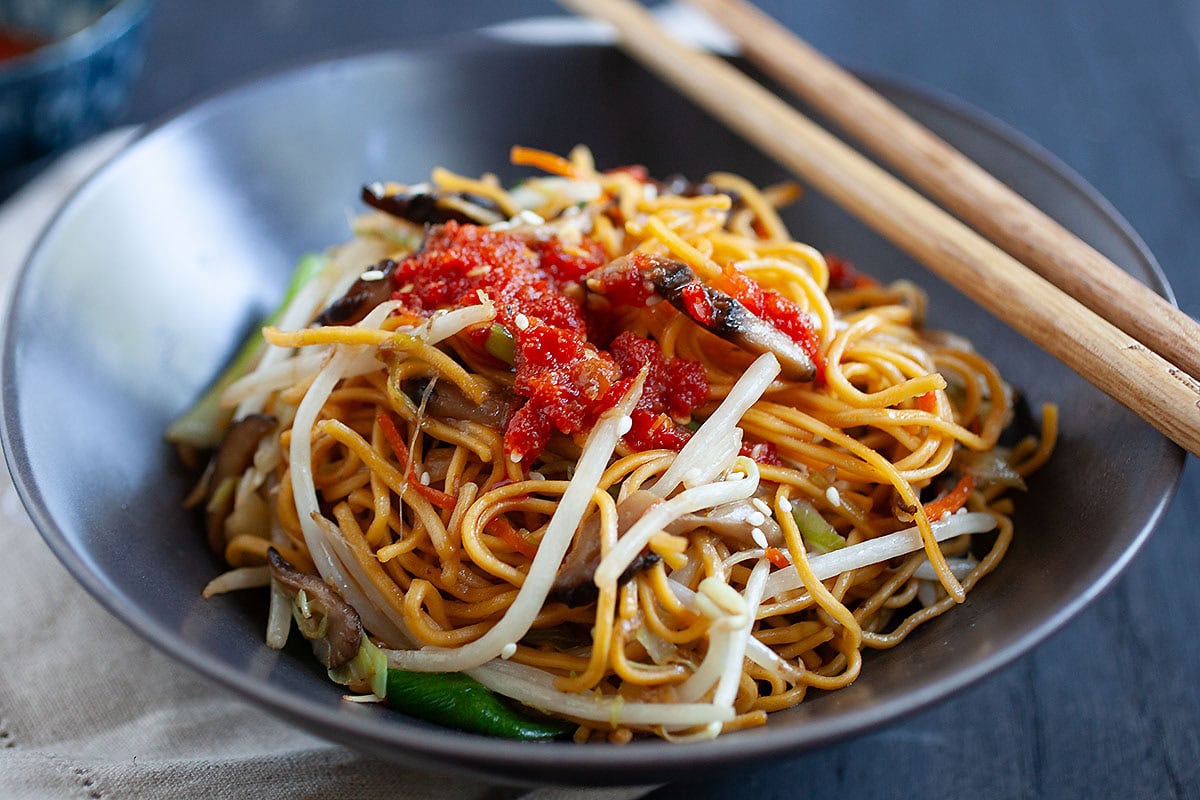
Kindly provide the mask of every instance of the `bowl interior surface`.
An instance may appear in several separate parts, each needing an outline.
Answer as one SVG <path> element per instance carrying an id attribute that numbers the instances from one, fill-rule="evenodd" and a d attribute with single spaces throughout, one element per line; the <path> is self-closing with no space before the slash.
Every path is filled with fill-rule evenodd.
<path id="1" fill-rule="evenodd" d="M 782 170 L 608 46 L 523 45 L 476 36 L 436 48 L 356 56 L 293 70 L 211 99 L 153 130 L 85 185 L 48 230 L 19 282 L 10 310 L 2 373 L 5 451 L 33 520 L 76 577 L 119 618 L 183 662 L 312 731 L 394 759 L 513 780 L 606 783 L 653 781 L 811 747 L 876 726 L 944 697 L 1013 659 L 1050 633 L 1109 584 L 1150 531 L 1174 489 L 1183 454 L 1137 418 L 935 278 L 815 192 L 784 214 L 796 238 L 844 256 L 880 279 L 912 278 L 930 292 L 929 324 L 969 337 L 1036 409 L 1045 401 L 1061 405 L 1059 450 L 1017 501 L 1017 536 L 1009 556 L 960 608 L 919 629 L 896 650 L 870 654 L 860 680 L 841 692 L 815 696 L 761 728 L 686 747 L 647 740 L 626 747 L 522 744 L 451 732 L 389 711 L 343 703 L 302 643 L 277 654 L 262 643 L 266 602 L 256 593 L 201 600 L 200 589 L 221 569 L 205 546 L 200 520 L 179 505 L 190 484 L 160 435 L 171 419 L 196 397 L 280 296 L 297 256 L 343 240 L 363 182 L 423 179 L 436 164 L 467 174 L 495 171 L 506 183 L 527 174 L 506 164 L 514 142 L 563 152 L 580 142 L 590 145 L 600 166 L 645 163 L 654 175 L 731 170 L 761 184 L 787 179 Z M 883 92 L 1141 279 L 1169 293 L 1149 253 L 1108 206 L 1036 148 L 952 102 L 883 81 Z"/>

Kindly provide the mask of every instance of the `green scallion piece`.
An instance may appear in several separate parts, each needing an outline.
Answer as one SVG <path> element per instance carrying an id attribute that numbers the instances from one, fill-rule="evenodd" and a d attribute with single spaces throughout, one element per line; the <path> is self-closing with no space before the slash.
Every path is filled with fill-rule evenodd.
<path id="1" fill-rule="evenodd" d="M 819 512 L 811 503 L 803 500 L 791 500 L 791 512 L 803 539 L 807 549 L 815 553 L 825 553 L 845 547 L 847 542 Z"/>
<path id="2" fill-rule="evenodd" d="M 499 360 L 511 365 L 515 363 L 515 341 L 513 335 L 504 327 L 497 323 L 493 323 L 490 329 L 485 344 L 486 351 Z"/>
<path id="3" fill-rule="evenodd" d="M 490 736 L 526 740 L 549 740 L 569 737 L 578 726 L 567 721 L 547 717 L 537 718 L 517 710 L 476 680 L 462 673 L 418 673 L 389 668 L 387 672 L 387 686 L 386 701 L 388 705 L 406 714 L 449 727 Z"/>

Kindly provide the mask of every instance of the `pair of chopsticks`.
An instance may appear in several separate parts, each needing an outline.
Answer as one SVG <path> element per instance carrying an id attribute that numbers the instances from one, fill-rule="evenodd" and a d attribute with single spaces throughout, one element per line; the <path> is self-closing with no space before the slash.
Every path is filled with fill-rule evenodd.
<path id="1" fill-rule="evenodd" d="M 951 284 L 1192 453 L 1200 456 L 1200 369 L 1200 325 L 1105 258 L 904 113 L 749 4 L 738 0 L 691 0 L 738 39 L 748 57 L 996 243 L 989 240 L 842 142 L 722 59 L 674 40 L 636 0 L 559 0 L 576 13 L 610 23 L 627 52 L 730 127 L 921 262 Z"/>

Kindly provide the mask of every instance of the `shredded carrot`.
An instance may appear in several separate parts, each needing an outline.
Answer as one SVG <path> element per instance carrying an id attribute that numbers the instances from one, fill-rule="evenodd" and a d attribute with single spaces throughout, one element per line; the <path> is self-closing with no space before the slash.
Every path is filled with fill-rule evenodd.
<path id="1" fill-rule="evenodd" d="M 518 553 L 531 559 L 537 555 L 537 548 L 527 540 L 503 517 L 497 515 L 486 526 L 487 530 L 501 539 Z"/>
<path id="2" fill-rule="evenodd" d="M 457 500 L 451 495 L 424 484 L 417 479 L 410 457 L 409 451 L 393 421 L 386 413 L 380 412 L 376 417 L 385 438 L 400 463 L 407 465 L 407 479 L 411 487 L 425 498 L 432 504 L 443 509 L 454 509 Z"/>
<path id="3" fill-rule="evenodd" d="M 964 474 L 959 480 L 956 486 L 948 493 L 942 497 L 923 506 L 927 518 L 934 522 L 947 513 L 953 513 L 964 505 L 975 486 L 975 480 L 972 475 Z"/>
<path id="4" fill-rule="evenodd" d="M 395 456 L 411 470 L 411 464 L 409 451 L 393 421 L 386 413 L 380 412 L 376 416 L 377 421 Z"/>
<path id="5" fill-rule="evenodd" d="M 792 565 L 781 550 L 775 547 L 767 547 L 765 551 L 766 558 L 777 568 L 784 569 Z"/>
<path id="6" fill-rule="evenodd" d="M 537 149 L 518 146 L 512 146 L 510 153 L 510 160 L 514 165 L 533 166 L 546 172 L 574 179 L 579 177 L 574 165 L 568 160 L 556 154 Z"/>
<path id="7" fill-rule="evenodd" d="M 937 406 L 937 401 L 935 392 L 931 390 L 917 397 L 915 402 L 918 409 L 925 412 L 930 413 L 936 412 Z"/>
<path id="8" fill-rule="evenodd" d="M 409 477 L 414 490 L 426 498 L 432 504 L 442 509 L 453 509 L 457 502 L 455 497 L 451 495 L 421 483 L 419 480 L 415 480 L 412 472 L 410 469 Z"/>

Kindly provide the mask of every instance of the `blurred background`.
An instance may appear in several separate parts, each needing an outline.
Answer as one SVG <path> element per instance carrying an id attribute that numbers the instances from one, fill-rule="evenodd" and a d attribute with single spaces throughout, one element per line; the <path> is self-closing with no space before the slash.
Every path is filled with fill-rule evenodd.
<path id="1" fill-rule="evenodd" d="M 1200 477 L 1191 458 L 1179 494 L 1155 537 L 1115 587 L 1060 633 L 1014 665 L 953 700 L 870 736 L 722 779 L 659 789 L 658 798 L 738 796 L 819 798 L 943 796 L 998 797 L 1200 797 L 1200 687 L 1190 674 L 1156 672 L 1156 664 L 1200 665 L 1200 645 L 1191 628 L 1200 614 L 1200 592 L 1175 588 L 1194 585 L 1200 559 L 1194 521 L 1200 516 Z M 853 67 L 907 79 L 977 106 L 1051 151 L 1098 188 L 1134 226 L 1163 265 L 1187 313 L 1200 316 L 1200 272 L 1192 267 L 1200 242 L 1195 223 L 1200 217 L 1200 4 L 1186 0 L 1009 0 L 1003 4 L 949 0 L 760 0 L 759 5 L 828 54 Z M 146 48 L 128 56 L 140 71 L 114 115 L 95 126 L 153 123 L 222 88 L 292 65 L 331 55 L 417 43 L 527 16 L 563 13 L 549 0 L 426 3 L 391 0 L 158 0 L 133 42 Z M 53 155 L 0 167 L 0 200 L 12 194 L 43 170 Z M 0 124 L 15 112 L 4 110 L 15 95 L 0 82 Z M 0 0 L 0 11 L 54 4 Z"/>

